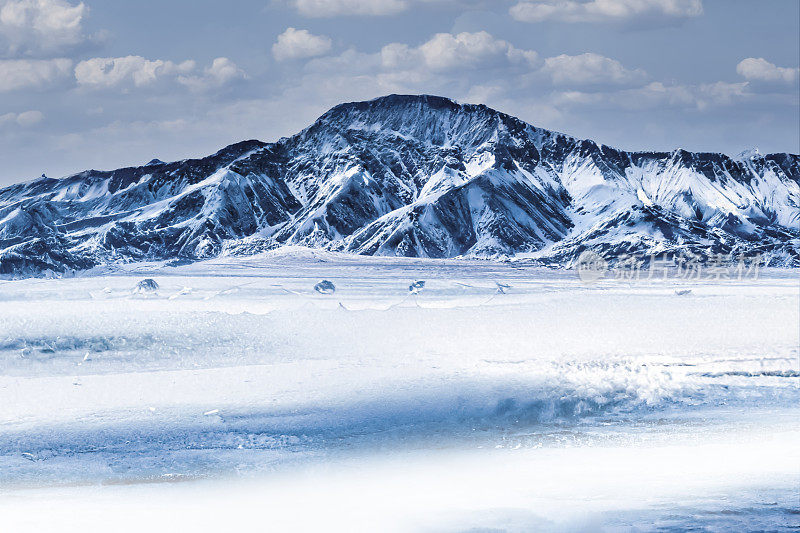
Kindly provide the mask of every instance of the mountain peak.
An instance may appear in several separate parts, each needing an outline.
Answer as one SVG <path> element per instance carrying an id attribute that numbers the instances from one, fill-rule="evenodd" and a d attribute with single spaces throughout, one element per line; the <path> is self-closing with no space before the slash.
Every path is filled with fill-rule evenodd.
<path id="1" fill-rule="evenodd" d="M 344 110 L 355 109 L 361 111 L 366 111 L 371 109 L 391 107 L 395 108 L 414 105 L 419 106 L 425 106 L 431 109 L 444 109 L 456 111 L 462 108 L 461 104 L 449 98 L 435 95 L 423 94 L 389 94 L 369 100 L 349 102 L 340 104 L 331 109 L 329 112 L 335 112 Z"/>
<path id="2" fill-rule="evenodd" d="M 340 104 L 325 113 L 311 126 L 298 135 L 301 142 L 331 145 L 333 136 L 358 132 L 382 136 L 394 136 L 416 140 L 421 144 L 445 147 L 476 147 L 512 132 L 519 137 L 525 131 L 541 135 L 559 135 L 553 132 L 538 129 L 516 118 L 480 104 L 461 104 L 445 97 L 430 95 L 408 95 L 392 94 L 370 100 Z"/>
<path id="3" fill-rule="evenodd" d="M 748 161 L 760 157 L 762 155 L 757 147 L 752 147 L 754 148 L 747 149 L 741 152 L 734 157 L 735 160 L 740 161 Z"/>

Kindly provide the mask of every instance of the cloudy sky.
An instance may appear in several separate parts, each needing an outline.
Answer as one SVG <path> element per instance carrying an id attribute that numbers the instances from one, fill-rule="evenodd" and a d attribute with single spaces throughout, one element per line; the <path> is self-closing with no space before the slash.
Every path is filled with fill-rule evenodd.
<path id="1" fill-rule="evenodd" d="M 269 141 L 297 132 L 334 104 L 394 93 L 426 93 L 447 96 L 463 102 L 484 103 L 540 126 L 627 149 L 688 149 L 734 153 L 756 146 L 763 152 L 800 152 L 800 2 L 793 0 L 225 0 L 0 0 L 0 185 L 33 178 L 45 173 L 53 178 L 88 168 L 108 168 L 205 155 L 235 141 L 252 138 Z"/>

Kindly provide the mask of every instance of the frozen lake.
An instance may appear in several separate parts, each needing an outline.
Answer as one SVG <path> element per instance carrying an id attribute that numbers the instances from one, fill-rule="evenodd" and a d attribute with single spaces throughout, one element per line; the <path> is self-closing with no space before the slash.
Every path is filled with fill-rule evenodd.
<path id="1" fill-rule="evenodd" d="M 165 527 L 195 531 L 261 527 L 277 530 L 440 531 L 667 531 L 698 527 L 713 530 L 795 530 L 800 524 L 800 437 L 799 291 L 797 270 L 763 270 L 757 279 L 703 280 L 660 279 L 580 281 L 574 272 L 490 261 L 426 260 L 353 257 L 291 249 L 247 259 L 223 259 L 175 267 L 144 263 L 69 279 L 0 281 L 0 528 L 4 531 L 141 530 Z M 152 277 L 160 287 L 153 293 L 134 293 L 138 281 Z M 313 286 L 324 278 L 336 284 L 335 294 L 318 294 Z M 418 295 L 408 291 L 414 280 L 426 281 Z"/>

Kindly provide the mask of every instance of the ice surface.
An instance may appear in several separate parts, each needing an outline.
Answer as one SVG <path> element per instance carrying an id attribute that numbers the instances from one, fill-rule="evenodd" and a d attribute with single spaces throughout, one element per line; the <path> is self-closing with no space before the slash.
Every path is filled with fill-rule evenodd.
<path id="1" fill-rule="evenodd" d="M 216 513 L 243 527 L 268 515 L 275 529 L 462 531 L 470 528 L 571 530 L 746 529 L 788 530 L 796 521 L 800 455 L 797 270 L 765 270 L 756 280 L 662 280 L 581 282 L 575 272 L 496 262 L 355 257 L 297 248 L 246 258 L 230 258 L 174 267 L 157 264 L 132 264 L 71 279 L 0 282 L 0 514 L 0 530 L 88 530 L 100 523 L 113 530 L 159 529 L 167 525 L 198 531 L 224 528 Z M 161 288 L 144 299 L 130 292 L 141 278 L 153 279 Z M 336 294 L 320 295 L 313 287 L 322 278 L 336 285 Z M 422 278 L 425 289 L 409 299 L 409 285 Z"/>

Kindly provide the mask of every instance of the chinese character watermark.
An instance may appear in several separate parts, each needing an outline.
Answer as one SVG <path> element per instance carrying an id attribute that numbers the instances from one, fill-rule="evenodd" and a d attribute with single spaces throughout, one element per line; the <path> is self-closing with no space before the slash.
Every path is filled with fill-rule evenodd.
<path id="1" fill-rule="evenodd" d="M 653 254 L 641 256 L 629 256 L 617 257 L 612 263 L 596 252 L 586 250 L 579 255 L 574 266 L 580 280 L 585 283 L 592 283 L 604 279 L 631 281 L 659 279 L 673 279 L 689 281 L 753 280 L 758 279 L 761 267 L 766 264 L 762 255 L 748 256 L 735 256 L 731 254 L 714 253 L 707 255 L 699 255 L 688 251 L 674 254 Z"/>
<path id="2" fill-rule="evenodd" d="M 581 281 L 587 283 L 591 283 L 599 280 L 604 277 L 609 265 L 601 255 L 591 251 L 584 251 L 579 256 L 575 265 L 576 270 Z"/>

